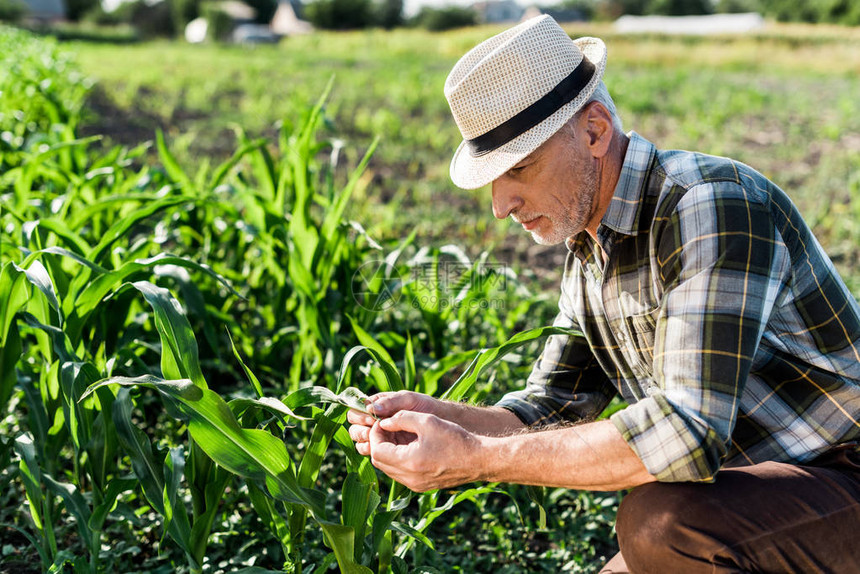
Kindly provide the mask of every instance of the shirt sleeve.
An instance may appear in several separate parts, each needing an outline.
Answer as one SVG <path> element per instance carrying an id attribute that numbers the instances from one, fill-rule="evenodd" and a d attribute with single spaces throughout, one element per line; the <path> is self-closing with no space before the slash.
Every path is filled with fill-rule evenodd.
<path id="1" fill-rule="evenodd" d="M 663 291 L 656 325 L 653 369 L 655 386 L 648 390 L 647 397 L 612 415 L 611 420 L 651 474 L 661 481 L 712 481 L 731 448 L 731 437 L 738 415 L 738 406 L 762 333 L 788 271 L 780 241 L 764 195 L 733 182 L 702 183 L 685 192 L 674 208 L 658 214 L 652 235 L 658 274 L 657 280 Z"/>
<path id="2" fill-rule="evenodd" d="M 566 421 L 573 422 L 594 418 L 605 408 L 616 392 L 594 356 L 584 336 L 580 332 L 569 335 L 553 335 L 548 338 L 542 353 L 534 365 L 524 389 L 506 394 L 496 405 L 512 411 L 528 426 L 539 426 Z M 554 326 L 577 330 L 578 326 L 567 309 L 565 295 L 563 291 L 559 304 L 560 310 L 553 323 Z"/>

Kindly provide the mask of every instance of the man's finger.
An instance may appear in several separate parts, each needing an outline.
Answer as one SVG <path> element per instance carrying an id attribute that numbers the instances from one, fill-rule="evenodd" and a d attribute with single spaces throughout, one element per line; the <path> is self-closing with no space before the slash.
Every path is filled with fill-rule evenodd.
<path id="1" fill-rule="evenodd" d="M 369 427 L 372 426 L 375 421 L 373 417 L 367 414 L 360 411 L 354 409 L 350 409 L 347 414 L 347 419 L 351 424 L 356 425 L 360 425 Z"/>
<path id="2" fill-rule="evenodd" d="M 391 417 L 379 421 L 378 426 L 383 430 L 387 432 L 393 432 L 404 431 L 420 435 L 422 430 L 425 429 L 428 422 L 435 417 L 424 413 L 420 413 L 412 411 L 400 411 Z"/>
<path id="3" fill-rule="evenodd" d="M 403 392 L 384 392 L 370 397 L 368 408 L 375 415 L 379 417 L 389 417 L 400 411 L 415 409 L 415 398 L 413 393 Z"/>
<path id="4" fill-rule="evenodd" d="M 357 443 L 362 442 L 368 442 L 369 436 L 370 428 L 366 426 L 354 425 L 349 428 L 349 433 L 350 437 L 353 441 Z"/>

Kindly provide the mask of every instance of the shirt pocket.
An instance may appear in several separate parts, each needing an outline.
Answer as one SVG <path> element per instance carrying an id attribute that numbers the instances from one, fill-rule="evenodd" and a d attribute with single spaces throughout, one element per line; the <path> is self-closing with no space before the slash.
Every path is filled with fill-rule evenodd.
<path id="1" fill-rule="evenodd" d="M 637 357 L 638 357 L 641 367 L 645 368 L 649 375 L 652 370 L 656 324 L 660 311 L 660 306 L 648 311 L 626 317 L 625 320 L 631 336 L 630 342 Z"/>

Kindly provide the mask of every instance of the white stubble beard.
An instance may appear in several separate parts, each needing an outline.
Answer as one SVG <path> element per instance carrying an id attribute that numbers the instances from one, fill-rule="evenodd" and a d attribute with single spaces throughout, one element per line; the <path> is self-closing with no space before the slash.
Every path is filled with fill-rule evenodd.
<path id="1" fill-rule="evenodd" d="M 600 179 L 597 166 L 591 162 L 584 162 L 584 168 L 576 174 L 579 181 L 579 193 L 571 193 L 568 202 L 564 207 L 561 213 L 551 214 L 542 214 L 552 225 L 548 235 L 540 236 L 538 230 L 530 231 L 534 241 L 541 245 L 556 245 L 575 235 L 581 233 L 589 222 L 596 208 L 595 204 L 599 193 Z"/>

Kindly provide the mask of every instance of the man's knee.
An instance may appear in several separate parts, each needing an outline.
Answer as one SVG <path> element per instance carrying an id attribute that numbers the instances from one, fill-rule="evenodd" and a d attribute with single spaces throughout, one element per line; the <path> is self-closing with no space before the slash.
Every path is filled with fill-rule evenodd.
<path id="1" fill-rule="evenodd" d="M 701 538 L 702 530 L 696 522 L 707 521 L 712 512 L 707 508 L 711 503 L 696 493 L 696 485 L 676 483 L 651 483 L 636 488 L 624 498 L 618 512 L 616 527 L 620 549 L 631 571 L 639 573 L 665 573 L 670 565 L 680 566 L 684 563 L 706 559 L 702 554 L 707 553 L 707 541 Z"/>

